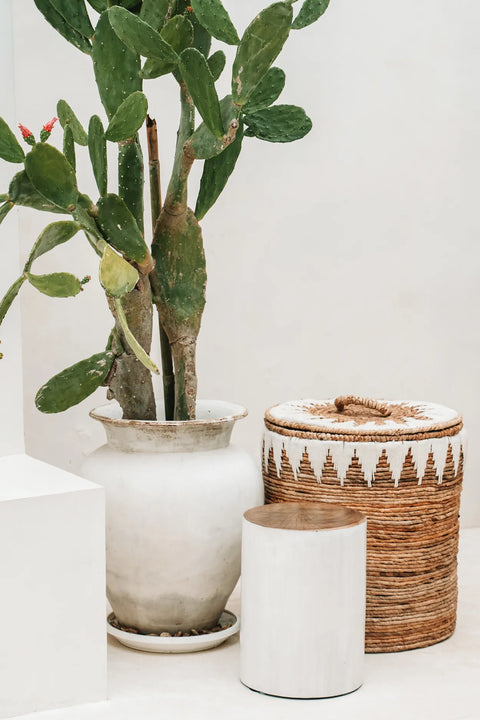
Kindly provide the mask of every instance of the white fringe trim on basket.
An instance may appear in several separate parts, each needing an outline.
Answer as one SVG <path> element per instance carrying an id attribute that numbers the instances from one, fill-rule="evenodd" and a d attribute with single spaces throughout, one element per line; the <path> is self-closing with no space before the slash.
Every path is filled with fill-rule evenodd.
<path id="1" fill-rule="evenodd" d="M 463 428 L 457 435 L 416 441 L 363 442 L 331 441 L 299 438 L 292 436 L 284 436 L 266 429 L 263 444 L 264 462 L 267 467 L 270 450 L 273 449 L 273 456 L 278 477 L 281 473 L 282 450 L 284 450 L 291 466 L 296 480 L 304 452 L 306 452 L 317 480 L 321 482 L 324 465 L 329 454 L 331 458 L 342 486 L 355 453 L 361 465 L 369 487 L 374 477 L 375 471 L 383 450 L 385 450 L 395 486 L 398 486 L 404 463 L 409 450 L 415 465 L 418 483 L 421 484 L 430 451 L 432 451 L 439 485 L 442 481 L 449 445 L 452 451 L 455 475 L 457 475 L 461 452 L 466 452 L 466 435 Z"/>

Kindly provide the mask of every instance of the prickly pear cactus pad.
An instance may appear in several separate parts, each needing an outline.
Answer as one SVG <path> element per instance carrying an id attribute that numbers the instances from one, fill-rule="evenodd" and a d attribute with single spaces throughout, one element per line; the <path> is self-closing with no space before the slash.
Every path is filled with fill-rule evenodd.
<path id="1" fill-rule="evenodd" d="M 155 420 L 156 407 L 151 374 L 159 371 L 150 357 L 154 314 L 159 322 L 166 420 L 186 420 L 195 418 L 197 379 L 195 363 L 197 339 L 204 309 L 207 274 L 201 222 L 222 194 L 246 143 L 261 141 L 280 144 L 304 138 L 313 124 L 303 108 L 279 102 L 286 80 L 285 70 L 277 63 L 289 36 L 317 21 L 325 12 L 330 0 L 282 0 L 260 8 L 244 28 L 237 27 L 226 0 L 65 0 L 32 0 L 38 11 L 37 22 L 45 21 L 68 42 L 71 53 L 78 50 L 88 56 L 103 111 L 80 107 L 73 84 L 63 90 L 54 117 L 38 129 L 20 125 L 17 131 L 0 118 L 0 161 L 12 164 L 12 178 L 8 188 L 0 188 L 0 224 L 7 229 L 14 206 L 65 216 L 49 222 L 35 239 L 19 278 L 13 278 L 0 303 L 0 324 L 25 283 L 34 291 L 66 303 L 79 302 L 90 276 L 80 279 L 70 272 L 37 273 L 36 261 L 66 244 L 73 252 L 81 237 L 93 251 L 91 274 L 101 285 L 114 322 L 108 338 L 92 357 L 76 361 L 46 382 L 36 396 L 36 405 L 44 413 L 60 412 L 83 400 L 103 384 L 109 398 L 118 400 L 125 418 Z M 150 83 L 159 95 L 166 74 L 178 85 L 180 117 L 170 177 L 162 197 L 157 122 L 148 115 Z M 76 172 L 82 153 L 90 160 L 93 197 L 86 193 Z M 203 167 L 198 191 L 193 201 L 189 196 L 189 178 L 195 162 Z M 146 131 L 148 158 L 143 157 L 141 136 Z M 145 172 L 149 172 L 149 196 L 146 200 Z M 175 113 L 177 108 L 163 107 L 162 112 Z M 146 223 L 145 208 L 151 215 L 151 223 Z"/>

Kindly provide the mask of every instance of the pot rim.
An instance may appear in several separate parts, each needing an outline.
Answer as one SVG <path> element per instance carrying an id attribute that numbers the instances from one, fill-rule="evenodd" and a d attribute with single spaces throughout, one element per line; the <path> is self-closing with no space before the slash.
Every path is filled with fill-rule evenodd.
<path id="1" fill-rule="evenodd" d="M 114 415 L 121 415 L 121 408 L 117 401 L 112 401 L 92 409 L 88 415 L 93 419 L 112 426 L 121 427 L 133 427 L 152 428 L 160 426 L 165 427 L 207 426 L 227 422 L 233 422 L 248 415 L 248 410 L 244 407 L 238 404 L 225 401 L 201 399 L 197 401 L 197 409 L 201 408 L 204 412 L 209 411 L 208 408 L 213 407 L 216 414 L 211 417 L 192 420 L 186 420 L 168 421 L 160 419 L 152 420 L 124 419 Z M 225 413 L 218 414 L 223 405 Z M 157 415 L 160 408 L 157 407 Z"/>

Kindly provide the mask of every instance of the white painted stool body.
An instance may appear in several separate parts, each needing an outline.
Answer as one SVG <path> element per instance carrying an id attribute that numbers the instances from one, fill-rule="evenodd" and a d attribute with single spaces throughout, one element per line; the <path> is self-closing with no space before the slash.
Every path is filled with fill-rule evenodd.
<path id="1" fill-rule="evenodd" d="M 256 509 L 246 512 L 243 522 L 241 644 L 241 681 L 250 688 L 265 693 L 284 697 L 307 698 L 329 697 L 348 693 L 358 688 L 363 682 L 366 580 L 366 520 L 360 513 L 326 503 L 283 503 L 265 506 L 264 510 L 275 514 L 275 508 L 297 507 L 302 514 L 318 511 L 329 514 L 335 508 L 356 516 L 353 524 L 314 530 L 268 527 L 248 520 Z"/>

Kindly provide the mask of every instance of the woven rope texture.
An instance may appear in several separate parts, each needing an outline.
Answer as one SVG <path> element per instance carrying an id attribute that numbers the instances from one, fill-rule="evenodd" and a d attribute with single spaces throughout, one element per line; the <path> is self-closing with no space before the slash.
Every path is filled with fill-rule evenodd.
<path id="1" fill-rule="evenodd" d="M 331 457 L 327 454 L 320 483 L 311 465 L 306 447 L 295 475 L 286 452 L 282 450 L 280 473 L 271 449 L 264 465 L 263 471 L 267 503 L 291 501 L 322 501 L 345 505 L 367 515 L 367 595 L 366 652 L 399 651 L 431 645 L 449 637 L 455 629 L 457 597 L 457 560 L 460 494 L 463 476 L 463 450 L 456 465 L 449 445 L 441 479 L 437 477 L 433 452 L 429 454 L 420 484 L 411 452 L 407 454 L 396 487 L 388 463 L 388 442 L 378 461 L 372 483 L 368 483 L 358 459 L 354 452 L 342 486 Z M 283 435 L 312 438 L 320 437 L 314 433 L 277 427 L 267 422 L 267 428 Z M 461 425 L 435 435 L 447 437 L 458 433 Z M 431 433 L 419 434 L 415 438 L 432 437 Z M 336 440 L 352 438 L 335 435 Z"/>

